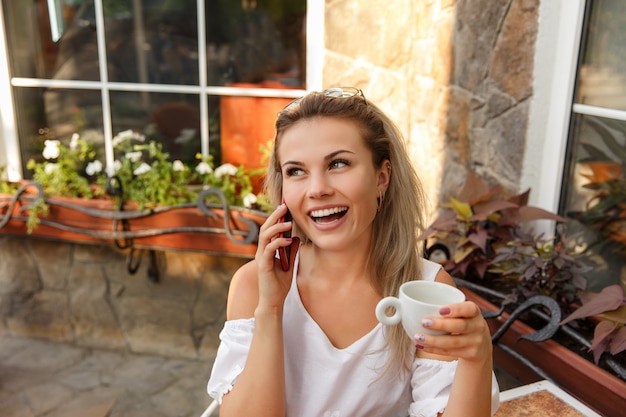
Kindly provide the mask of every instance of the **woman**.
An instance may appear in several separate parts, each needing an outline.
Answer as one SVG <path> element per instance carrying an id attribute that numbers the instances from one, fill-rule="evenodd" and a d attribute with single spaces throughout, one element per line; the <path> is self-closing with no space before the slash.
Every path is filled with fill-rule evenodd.
<path id="1" fill-rule="evenodd" d="M 232 278 L 227 305 L 227 321 L 220 337 L 222 341 L 208 386 L 209 394 L 221 402 L 220 416 L 330 416 L 489 416 L 497 407 L 498 389 L 492 374 L 491 344 L 489 330 L 476 305 L 468 302 L 442 307 L 442 318 L 429 318 L 423 325 L 452 333 L 438 336 L 417 334 L 412 341 L 399 325 L 389 329 L 376 322 L 375 306 L 383 296 L 396 295 L 401 284 L 414 279 L 436 280 L 454 285 L 450 276 L 438 265 L 421 258 L 419 236 L 424 227 L 424 197 L 399 132 L 390 119 L 364 97 L 360 89 L 336 88 L 298 98 L 279 113 L 276 128 L 277 132 L 266 180 L 266 191 L 275 204 L 284 200 L 261 227 L 255 259 L 239 269 Z M 287 272 L 276 258 L 278 248 L 292 249 Z M 290 210 L 293 222 L 280 221 Z M 282 235 L 291 231 L 293 239 Z"/>

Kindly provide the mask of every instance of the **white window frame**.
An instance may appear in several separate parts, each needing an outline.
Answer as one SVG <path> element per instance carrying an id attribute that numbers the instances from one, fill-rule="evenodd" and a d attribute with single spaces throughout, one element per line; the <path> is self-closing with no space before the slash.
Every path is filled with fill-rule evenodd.
<path id="1" fill-rule="evenodd" d="M 260 97 L 299 97 L 306 91 L 321 89 L 324 46 L 323 42 L 324 14 L 324 2 L 316 0 L 307 0 L 306 28 L 307 32 L 307 69 L 306 90 L 287 89 L 243 88 L 208 86 L 206 76 L 206 52 L 205 43 L 204 0 L 197 0 L 199 40 L 198 44 L 199 62 L 199 86 L 109 82 L 107 76 L 102 0 L 95 0 L 96 16 L 96 27 L 99 56 L 105 58 L 100 60 L 100 81 L 58 80 L 10 77 L 3 13 L 0 6 L 0 91 L 5 91 L 10 93 L 0 95 L 0 120 L 2 127 L 0 131 L 0 166 L 7 166 L 6 176 L 9 181 L 20 181 L 22 177 L 22 168 L 19 141 L 16 124 L 15 109 L 13 104 L 12 87 L 50 87 L 100 90 L 102 98 L 103 124 L 107 165 L 113 165 L 111 120 L 109 96 L 109 91 L 135 91 L 161 93 L 175 92 L 197 94 L 200 98 L 200 114 L 207 114 L 208 106 L 208 95 L 255 96 Z M 208 154 L 209 132 L 207 117 L 201 117 L 201 149 L 203 154 Z"/>
<path id="2" fill-rule="evenodd" d="M 554 212 L 558 210 L 564 168 L 569 126 L 573 100 L 580 42 L 586 0 L 551 0 L 540 2 L 538 31 L 534 67 L 533 96 L 530 107 L 528 131 L 521 181 L 522 190 L 530 189 L 529 204 Z M 552 232 L 548 229 L 541 231 Z"/>

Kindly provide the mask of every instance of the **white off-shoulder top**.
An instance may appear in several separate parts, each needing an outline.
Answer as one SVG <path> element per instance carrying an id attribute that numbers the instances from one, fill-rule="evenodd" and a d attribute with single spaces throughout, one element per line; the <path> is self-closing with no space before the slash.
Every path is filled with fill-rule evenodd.
<path id="1" fill-rule="evenodd" d="M 434 417 L 445 409 L 457 364 L 457 360 L 450 362 L 418 358 L 413 361 L 411 375 L 403 376 L 397 372 L 382 372 L 389 356 L 385 347 L 385 326 L 379 323 L 367 334 L 343 350 L 335 348 L 322 330 L 310 316 L 301 301 L 296 283 L 299 256 L 296 256 L 292 285 L 285 301 L 283 318 L 287 417 L 344 417 L 367 416 L 402 417 L 411 416 Z M 221 341 L 207 387 L 209 395 L 220 402 L 223 396 L 231 390 L 244 367 L 254 331 L 254 318 L 227 321 L 220 335 Z M 422 279 L 433 281 L 442 266 L 425 259 L 422 268 Z M 492 411 L 497 410 L 499 395 L 498 386 L 494 376 L 492 384 Z"/>

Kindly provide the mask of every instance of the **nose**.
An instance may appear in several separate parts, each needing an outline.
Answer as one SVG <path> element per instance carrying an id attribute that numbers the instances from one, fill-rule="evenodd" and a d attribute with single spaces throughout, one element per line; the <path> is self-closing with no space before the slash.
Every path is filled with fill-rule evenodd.
<path id="1" fill-rule="evenodd" d="M 333 189 L 331 184 L 330 179 L 326 173 L 321 172 L 317 173 L 311 173 L 309 179 L 307 186 L 307 195 L 311 198 L 320 198 L 332 195 Z"/>

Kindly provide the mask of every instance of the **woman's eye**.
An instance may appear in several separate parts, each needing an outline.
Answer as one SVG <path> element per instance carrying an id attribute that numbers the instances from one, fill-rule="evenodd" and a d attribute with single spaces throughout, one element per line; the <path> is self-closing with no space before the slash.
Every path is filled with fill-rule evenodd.
<path id="1" fill-rule="evenodd" d="M 289 177 L 301 175 L 303 171 L 302 169 L 295 167 L 291 167 L 293 168 L 287 168 L 285 172 L 285 175 Z"/>
<path id="2" fill-rule="evenodd" d="M 330 168 L 333 169 L 338 169 L 350 165 L 348 161 L 344 160 L 333 160 L 330 164 Z"/>

